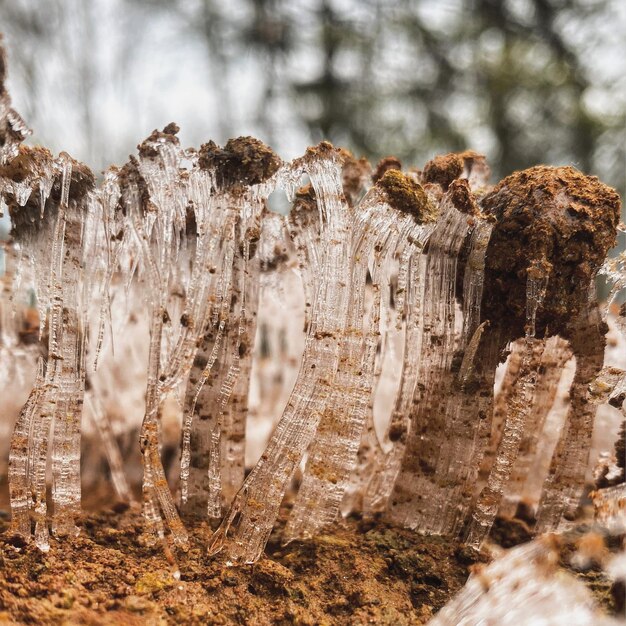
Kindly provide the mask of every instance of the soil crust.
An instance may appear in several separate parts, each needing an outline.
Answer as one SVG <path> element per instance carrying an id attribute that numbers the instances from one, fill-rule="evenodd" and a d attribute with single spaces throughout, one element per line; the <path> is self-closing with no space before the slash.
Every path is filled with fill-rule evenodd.
<path id="1" fill-rule="evenodd" d="M 282 546 L 282 523 L 278 526 L 268 545 L 266 557 L 252 567 L 230 568 L 219 558 L 208 558 L 206 551 L 211 531 L 204 523 L 190 529 L 190 550 L 176 554 L 176 565 L 160 546 L 148 547 L 141 542 L 142 521 L 138 507 L 85 514 L 80 523 L 82 530 L 78 538 L 52 542 L 51 552 L 44 554 L 8 532 L 6 519 L 0 522 L 6 532 L 0 536 L 0 623 L 25 624 L 258 624 L 418 624 L 427 622 L 464 583 L 476 558 L 459 544 L 436 537 L 424 537 L 412 532 L 354 520 L 346 520 L 314 539 Z M 178 567 L 180 580 L 174 575 Z"/>
<path id="2" fill-rule="evenodd" d="M 190 537 L 189 551 L 172 554 L 160 544 L 148 547 L 142 537 L 143 524 L 139 505 L 116 504 L 108 511 L 84 513 L 78 524 L 82 530 L 78 537 L 61 541 L 51 539 L 51 552 L 44 553 L 10 532 L 7 512 L 0 510 L 0 624 L 91 625 L 140 626 L 179 624 L 303 625 L 424 624 L 461 589 L 474 566 L 487 561 L 486 552 L 480 555 L 458 542 L 391 527 L 379 521 L 343 520 L 313 539 L 282 545 L 283 532 L 290 505 L 286 504 L 268 544 L 265 557 L 253 566 L 228 567 L 221 556 L 209 558 L 206 551 L 212 532 L 207 524 L 187 521 Z M 560 564 L 589 588 L 599 606 L 614 616 L 624 611 L 624 587 L 614 583 L 599 564 L 604 555 L 618 551 L 624 537 L 600 537 L 582 525 L 559 539 Z M 497 518 L 489 543 L 509 548 L 532 539 L 528 524 L 519 518 Z M 580 549 L 594 558 L 582 566 L 571 557 Z M 86 507 L 102 501 L 100 490 L 86 497 Z"/>

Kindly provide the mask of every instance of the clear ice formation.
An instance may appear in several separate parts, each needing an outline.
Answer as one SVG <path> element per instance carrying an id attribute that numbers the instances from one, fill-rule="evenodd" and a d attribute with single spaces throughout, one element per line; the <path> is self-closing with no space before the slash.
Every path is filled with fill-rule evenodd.
<path id="1" fill-rule="evenodd" d="M 38 362 L 34 386 L 17 420 L 11 441 L 9 475 L 13 530 L 49 550 L 49 521 L 54 536 L 76 535 L 81 494 L 80 455 L 83 402 L 94 420 L 119 498 L 133 497 L 100 390 L 100 355 L 125 329 L 113 323 L 112 301 L 121 301 L 150 320 L 144 415 L 139 444 L 143 462 L 144 540 L 188 545 L 184 519 L 199 516 L 218 526 L 207 549 L 233 563 L 253 563 L 261 556 L 287 496 L 293 504 L 286 521 L 286 541 L 310 537 L 351 511 L 429 533 L 463 539 L 476 548 L 484 542 L 497 515 L 511 515 L 522 505 L 532 507 L 538 532 L 565 528 L 576 518 L 589 464 L 596 407 L 605 403 L 624 411 L 626 379 L 623 371 L 603 365 L 608 309 L 600 307 L 591 287 L 600 269 L 612 285 L 610 303 L 626 288 L 623 256 L 605 262 L 619 226 L 619 199 L 613 190 L 571 168 L 538 167 L 515 173 L 491 188 L 485 158 L 471 151 L 434 158 L 421 170 L 404 171 L 395 159 L 384 159 L 373 173 L 368 163 L 323 142 L 288 164 L 250 136 L 188 150 L 181 148 L 175 123 L 151 134 L 122 168 L 111 167 L 98 186 L 90 170 L 64 153 L 55 158 L 47 150 L 21 144 L 30 131 L 12 108 L 4 84 L 6 63 L 2 55 L 0 69 L 0 200 L 12 219 L 11 253 L 17 257 L 14 293 L 33 287 L 39 316 Z M 258 366 L 272 359 L 295 368 L 276 390 L 270 440 L 246 476 L 246 455 L 250 442 L 249 400 Z M 170 400 L 181 406 L 180 473 L 176 494 L 169 485 L 162 459 L 164 405 Z M 607 470 L 594 496 L 604 521 L 614 526 L 623 522 L 623 464 L 620 479 Z M 546 444 L 548 417 L 566 366 L 576 361 L 567 410 L 555 447 Z M 270 194 L 282 188 L 293 206 L 285 217 L 268 210 Z M 2 344 L 14 348 L 21 340 L 4 310 Z M 518 553 L 541 569 L 542 549 L 535 543 Z M 302 356 L 295 350 L 297 313 L 304 319 Z M 383 418 L 374 407 L 383 393 L 391 400 Z M 496 368 L 508 362 L 498 393 L 494 394 Z M 613 325 L 624 333 L 626 312 L 621 309 Z M 483 602 L 477 576 L 470 603 Z M 49 477 L 53 510 L 46 510 Z"/>
<path id="2" fill-rule="evenodd" d="M 488 566 L 482 566 L 472 574 L 462 591 L 429 622 L 429 626 L 468 626 L 476 624 L 496 624 L 504 626 L 520 624 L 549 624 L 557 626 L 588 625 L 608 626 L 620 624 L 621 620 L 609 618 L 596 603 L 587 587 L 573 575 L 558 568 L 559 559 L 558 546 L 552 537 L 542 537 L 507 552 Z"/>

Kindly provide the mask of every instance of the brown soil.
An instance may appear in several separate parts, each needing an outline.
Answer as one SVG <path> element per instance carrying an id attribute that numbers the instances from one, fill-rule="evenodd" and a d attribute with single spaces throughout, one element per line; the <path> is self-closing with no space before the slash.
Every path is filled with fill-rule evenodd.
<path id="1" fill-rule="evenodd" d="M 483 306 L 484 318 L 506 327 L 507 341 L 523 335 L 526 318 L 526 279 L 528 275 L 549 278 L 544 301 L 537 314 L 536 328 L 538 337 L 560 334 L 568 336 L 568 323 L 579 315 L 589 301 L 589 284 L 615 241 L 620 212 L 620 200 L 617 193 L 594 177 L 586 176 L 573 168 L 538 166 L 511 175 L 504 179 L 481 202 L 483 212 L 495 218 L 496 222 L 487 252 Z"/>
<path id="2" fill-rule="evenodd" d="M 169 142 L 178 145 L 179 141 L 176 136 L 180 129 L 176 123 L 172 122 L 161 131 L 154 130 L 149 137 L 137 146 L 138 151 L 140 155 L 145 158 L 157 157 L 159 153 L 155 145 L 158 141 Z"/>
<path id="3" fill-rule="evenodd" d="M 256 185 L 270 178 L 280 167 L 281 161 L 274 151 L 259 140 L 252 137 L 239 137 L 229 140 L 222 149 L 212 141 L 202 145 L 199 151 L 199 163 L 202 168 L 216 168 L 217 182 L 225 187 L 236 187 L 242 185 Z"/>
<path id="4" fill-rule="evenodd" d="M 366 190 L 366 183 L 371 176 L 371 166 L 368 160 L 364 158 L 357 159 L 353 154 L 341 147 L 339 151 L 343 159 L 342 168 L 342 180 L 345 198 L 350 207 L 354 207 Z"/>
<path id="5" fill-rule="evenodd" d="M 281 546 L 282 523 L 274 533 L 267 547 L 267 557 L 251 567 L 232 568 L 205 553 L 211 531 L 204 523 L 191 529 L 190 551 L 177 554 L 180 581 L 173 576 L 176 566 L 167 559 L 162 548 L 141 546 L 141 516 L 137 510 L 85 514 L 80 537 L 60 542 L 53 540 L 50 552 L 45 554 L 6 533 L 0 536 L 0 623 L 27 624 L 258 624 L 418 624 L 426 622 L 464 584 L 475 557 L 457 544 L 435 537 L 423 537 L 413 532 L 349 520 L 336 525 L 328 533 L 308 541 Z"/>
<path id="6" fill-rule="evenodd" d="M 395 169 L 388 169 L 376 185 L 382 190 L 391 206 L 399 211 L 412 215 L 418 223 L 431 222 L 437 218 L 437 210 L 436 205 L 430 203 L 427 195 L 421 185 L 411 177 Z"/>
<path id="7" fill-rule="evenodd" d="M 437 183 L 446 191 L 449 185 L 463 173 L 464 161 L 462 155 L 452 153 L 445 155 L 437 156 L 430 161 L 424 166 L 423 173 L 423 180 L 427 183 Z"/>
<path id="8" fill-rule="evenodd" d="M 382 178 L 387 171 L 392 170 L 402 170 L 402 165 L 400 160 L 393 156 L 388 156 L 380 160 L 376 166 L 374 173 L 372 175 L 372 182 L 376 183 Z"/>
<path id="9" fill-rule="evenodd" d="M 471 216 L 476 216 L 480 215 L 480 209 L 470 188 L 469 182 L 465 179 L 456 179 L 448 186 L 448 193 L 451 201 L 455 208 L 461 212 Z"/>
<path id="10" fill-rule="evenodd" d="M 24 207 L 20 206 L 12 193 L 5 194 L 12 221 L 12 235 L 20 240 L 38 233 L 43 224 L 56 217 L 57 211 L 61 198 L 62 175 L 58 172 L 52 172 L 54 158 L 47 149 L 40 147 L 31 147 L 20 145 L 18 154 L 10 163 L 0 167 L 0 176 L 19 183 L 30 180 L 31 193 Z M 95 183 L 94 175 L 87 166 L 75 160 L 65 153 L 60 153 L 65 155 L 72 165 L 69 192 L 69 199 L 79 203 L 85 198 L 86 194 L 93 190 Z M 54 182 L 47 200 L 43 220 L 41 216 L 41 205 L 39 187 L 39 177 L 48 175 L 54 176 Z"/>
<path id="11" fill-rule="evenodd" d="M 212 530 L 204 523 L 190 524 L 190 550 L 167 555 L 161 546 L 147 547 L 142 540 L 142 520 L 138 505 L 116 504 L 111 511 L 84 514 L 78 525 L 83 529 L 78 538 L 59 541 L 52 539 L 50 552 L 46 554 L 9 532 L 8 515 L 0 511 L 0 624 L 91 625 L 134 626 L 180 624 L 304 625 L 425 624 L 463 585 L 475 563 L 487 560 L 456 542 L 391 527 L 381 523 L 344 520 L 314 539 L 281 546 L 287 507 L 266 548 L 266 556 L 253 566 L 231 568 L 221 559 L 208 557 L 206 550 Z M 611 615 L 623 613 L 624 590 L 604 573 L 601 563 L 605 556 L 618 550 L 623 538 L 598 536 L 583 526 L 558 539 L 562 567 L 579 578 L 591 591 L 599 605 Z M 509 548 L 532 539 L 527 524 L 518 518 L 497 518 L 490 541 Z M 97 490 L 83 502 L 88 507 L 102 501 L 102 492 Z M 575 565 L 572 558 L 578 550 L 589 556 L 588 563 Z"/>

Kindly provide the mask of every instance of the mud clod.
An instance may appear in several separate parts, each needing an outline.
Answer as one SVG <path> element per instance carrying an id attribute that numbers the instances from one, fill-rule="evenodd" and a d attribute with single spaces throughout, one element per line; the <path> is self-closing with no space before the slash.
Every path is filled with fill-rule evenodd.
<path id="1" fill-rule="evenodd" d="M 392 170 L 402 170 L 402 165 L 400 160 L 393 156 L 385 157 L 379 161 L 372 175 L 372 181 L 376 183 L 384 176 L 387 171 Z"/>
<path id="2" fill-rule="evenodd" d="M 422 186 L 412 178 L 395 169 L 389 169 L 378 182 L 377 185 L 384 193 L 390 206 L 404 213 L 411 214 L 418 223 L 430 222 L 435 220 L 437 215 L 436 207 L 429 200 Z"/>
<path id="3" fill-rule="evenodd" d="M 620 200 L 617 192 L 593 177 L 586 176 L 572 167 L 557 167 L 537 166 L 511 175 L 498 184 L 481 202 L 482 211 L 496 220 L 487 252 L 483 309 L 485 318 L 508 326 L 511 339 L 524 333 L 526 305 L 526 279 L 530 271 L 541 272 L 547 277 L 547 287 L 543 303 L 537 314 L 536 335 L 567 333 L 566 326 L 586 307 L 591 282 L 610 248 L 615 244 L 620 212 Z"/>
<path id="4" fill-rule="evenodd" d="M 274 175 L 281 165 L 281 160 L 269 147 L 259 140 L 252 137 L 239 137 L 234 139 L 230 139 L 222 149 L 212 141 L 202 145 L 199 151 L 199 166 L 206 169 L 215 168 L 218 183 L 226 188 L 230 188 L 260 184 Z"/>
<path id="5" fill-rule="evenodd" d="M 457 154 L 452 153 L 450 154 L 437 156 L 427 163 L 424 168 L 422 173 L 424 182 L 438 184 L 445 190 L 447 190 L 452 181 L 460 177 L 463 172 L 464 164 L 463 158 Z"/>

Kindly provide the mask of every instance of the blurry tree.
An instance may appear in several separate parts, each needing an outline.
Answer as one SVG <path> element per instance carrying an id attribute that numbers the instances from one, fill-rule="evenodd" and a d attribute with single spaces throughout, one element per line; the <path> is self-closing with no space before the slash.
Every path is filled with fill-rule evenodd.
<path id="1" fill-rule="evenodd" d="M 309 80 L 293 80 L 297 101 L 313 137 L 326 137 L 346 143 L 357 151 L 375 157 L 389 152 L 419 164 L 435 152 L 473 147 L 486 151 L 498 176 L 539 162 L 572 163 L 584 171 L 594 173 L 624 191 L 625 82 L 623 73 L 597 71 L 617 59 L 609 53 L 603 64 L 601 47 L 617 6 L 616 2 L 575 0 L 480 0 L 434 3 L 403 0 L 392 2 L 370 0 L 359 5 L 321 0 L 307 19 L 320 25 L 316 46 L 325 59 L 320 71 Z M 615 55 L 624 43 L 614 35 Z M 332 8 L 341 3 L 343 10 Z"/>

